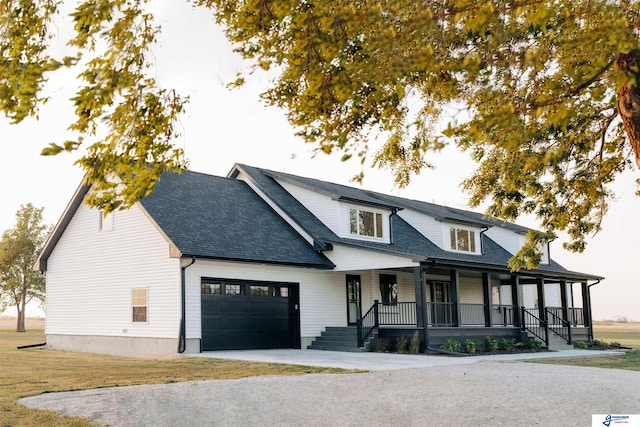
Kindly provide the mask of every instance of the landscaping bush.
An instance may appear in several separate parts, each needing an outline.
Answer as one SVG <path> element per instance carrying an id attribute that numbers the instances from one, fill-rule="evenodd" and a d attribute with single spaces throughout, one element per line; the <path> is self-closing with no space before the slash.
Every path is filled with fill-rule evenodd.
<path id="1" fill-rule="evenodd" d="M 537 350 L 541 349 L 542 345 L 539 341 L 535 340 L 531 340 L 527 342 L 526 345 L 529 350 Z"/>
<path id="2" fill-rule="evenodd" d="M 589 348 L 588 347 L 588 343 L 584 341 L 575 341 L 573 344 L 574 348 L 585 349 Z"/>
<path id="3" fill-rule="evenodd" d="M 510 352 L 515 350 L 515 339 L 512 338 L 510 339 L 503 338 L 498 341 L 498 349 L 503 351 L 507 351 Z"/>
<path id="4" fill-rule="evenodd" d="M 493 339 L 489 336 L 486 336 L 484 340 L 484 351 L 487 352 L 496 352 L 498 349 L 498 344 L 497 340 Z"/>
<path id="5" fill-rule="evenodd" d="M 389 352 L 391 349 L 391 345 L 390 341 L 382 337 L 378 337 L 376 341 L 376 352 Z"/>
<path id="6" fill-rule="evenodd" d="M 453 340 L 449 338 L 439 347 L 443 350 L 451 352 L 459 352 L 461 347 L 461 344 L 457 341 Z"/>
<path id="7" fill-rule="evenodd" d="M 409 345 L 408 339 L 404 335 L 397 339 L 396 348 L 397 353 L 405 354 L 408 353 L 408 349 Z"/>
<path id="8" fill-rule="evenodd" d="M 476 340 L 470 339 L 466 339 L 465 342 L 465 349 L 464 347 L 465 353 L 475 354 L 477 350 L 477 344 Z"/>

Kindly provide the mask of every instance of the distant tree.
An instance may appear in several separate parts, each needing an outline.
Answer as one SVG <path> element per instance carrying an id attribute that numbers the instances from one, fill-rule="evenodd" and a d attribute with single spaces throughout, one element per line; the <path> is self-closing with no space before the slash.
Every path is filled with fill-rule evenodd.
<path id="1" fill-rule="evenodd" d="M 257 69 L 273 70 L 278 74 L 262 97 L 269 104 L 284 108 L 297 133 L 318 151 L 369 160 L 376 166 L 390 168 L 400 186 L 406 185 L 413 175 L 430 166 L 428 155 L 452 141 L 471 154 L 479 167 L 463 184 L 474 207 L 489 199 L 487 215 L 513 222 L 520 214 L 535 214 L 543 231 L 529 233 L 527 242 L 509 263 L 513 269 L 536 267 L 541 259 L 540 246 L 555 237 L 556 230 L 566 230 L 570 240 L 563 245 L 571 251 L 583 251 L 589 235 L 599 230 L 612 195 L 608 185 L 634 161 L 640 167 L 640 0 L 385 0 L 368 2 L 348 0 L 191 0 L 193 4 L 210 8 L 241 55 L 255 62 Z M 173 146 L 174 124 L 185 103 L 174 91 L 158 88 L 149 71 L 150 53 L 158 30 L 145 0 L 80 0 L 72 16 L 76 33 L 68 44 L 78 52 L 66 58 L 51 58 L 47 52 L 50 23 L 57 10 L 58 0 L 0 0 L 0 108 L 14 123 L 37 113 L 37 106 L 45 100 L 40 93 L 48 73 L 62 67 L 80 66 L 81 87 L 73 98 L 77 114 L 69 129 L 78 133 L 77 139 L 49 145 L 42 153 L 54 154 L 87 145 L 85 154 L 78 162 L 95 188 L 88 203 L 105 210 L 127 207 L 149 193 L 164 170 L 179 170 L 185 165 L 182 151 Z M 372 152 L 371 138 L 380 136 L 385 142 L 377 152 Z M 104 138 L 96 137 L 99 125 L 107 129 Z"/>
<path id="2" fill-rule="evenodd" d="M 17 310 L 17 332 L 25 332 L 25 311 L 27 303 L 33 300 L 44 302 L 45 296 L 45 277 L 33 268 L 35 262 L 47 236 L 48 227 L 42 223 L 42 216 L 43 208 L 37 208 L 29 203 L 20 207 L 16 214 L 16 223 L 14 227 L 4 232 L 0 241 L 0 305 L 1 311 L 10 306 L 15 306 Z"/>

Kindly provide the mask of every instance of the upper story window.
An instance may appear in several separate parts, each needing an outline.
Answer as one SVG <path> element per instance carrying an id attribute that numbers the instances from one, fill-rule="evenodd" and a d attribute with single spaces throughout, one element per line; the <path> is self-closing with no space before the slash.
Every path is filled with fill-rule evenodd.
<path id="1" fill-rule="evenodd" d="M 450 232 L 451 250 L 458 251 L 476 253 L 476 239 L 475 232 L 471 230 L 459 228 L 455 228 L 451 227 Z"/>
<path id="2" fill-rule="evenodd" d="M 356 235 L 361 236 L 381 238 L 383 237 L 383 218 L 381 213 L 353 208 L 349 208 L 350 222 L 350 233 Z"/>

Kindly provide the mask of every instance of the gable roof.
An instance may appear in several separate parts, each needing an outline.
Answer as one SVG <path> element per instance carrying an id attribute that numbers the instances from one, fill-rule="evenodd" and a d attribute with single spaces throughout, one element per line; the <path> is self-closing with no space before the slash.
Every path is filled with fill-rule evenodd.
<path id="1" fill-rule="evenodd" d="M 138 203 L 158 227 L 171 246 L 179 250 L 179 256 L 200 258 L 301 266 L 313 268 L 330 269 L 335 267 L 328 258 L 316 250 L 305 240 L 265 202 L 253 192 L 244 181 L 187 171 L 180 173 L 167 172 L 162 175 L 153 192 Z M 90 188 L 81 184 L 43 249 L 37 262 L 37 268 L 41 271 L 47 271 L 47 260 Z"/>
<path id="2" fill-rule="evenodd" d="M 386 207 L 394 212 L 403 209 L 410 209 L 433 217 L 440 221 L 449 221 L 473 225 L 485 228 L 495 226 L 504 228 L 516 233 L 523 234 L 529 229 L 520 225 L 485 218 L 483 214 L 384 194 L 315 179 L 303 177 L 237 163 L 227 176 L 234 178 L 242 173 L 267 197 L 272 201 L 315 240 L 315 246 L 329 248 L 333 245 L 341 245 L 407 257 L 419 261 L 473 265 L 508 271 L 508 262 L 512 255 L 486 235 L 481 233 L 482 255 L 444 251 L 396 214 L 392 214 L 390 223 L 393 240 L 391 244 L 355 239 L 339 237 L 325 225 L 279 184 L 278 181 L 287 182 L 328 196 L 335 200 L 359 203 L 364 205 Z M 527 274 L 554 274 L 569 278 L 593 280 L 602 279 L 598 276 L 569 271 L 551 259 L 550 264 L 541 264 L 538 269 L 527 272 Z"/>
<path id="3" fill-rule="evenodd" d="M 313 250 L 310 245 L 243 181 L 186 171 L 180 174 L 172 173 L 163 174 L 154 191 L 139 202 L 185 257 L 211 258 L 293 265 L 321 268 L 332 268 L 333 264 L 322 254 Z"/>

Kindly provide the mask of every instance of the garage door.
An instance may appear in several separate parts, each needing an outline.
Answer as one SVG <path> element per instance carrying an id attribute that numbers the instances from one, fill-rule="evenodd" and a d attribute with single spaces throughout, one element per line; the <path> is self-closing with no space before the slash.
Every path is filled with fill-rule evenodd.
<path id="1" fill-rule="evenodd" d="M 300 348 L 298 297 L 298 284 L 292 283 L 244 281 L 225 279 L 207 279 L 202 280 L 201 294 L 202 336 L 202 350 L 289 348 Z"/>

